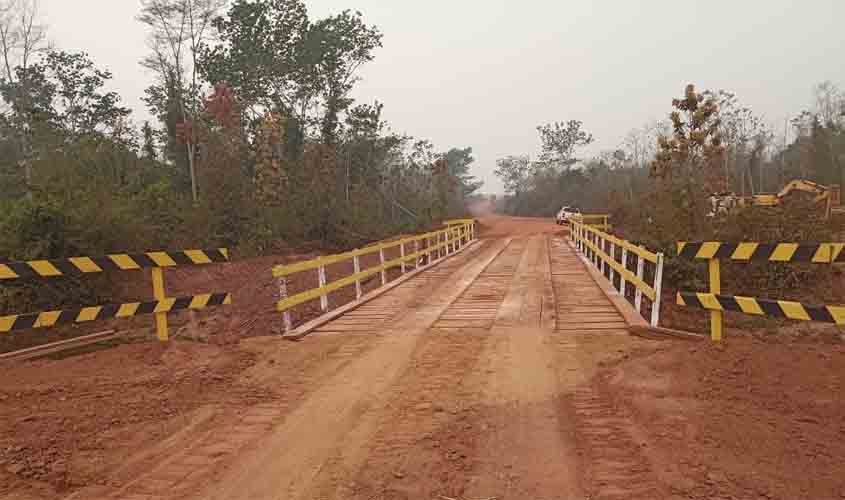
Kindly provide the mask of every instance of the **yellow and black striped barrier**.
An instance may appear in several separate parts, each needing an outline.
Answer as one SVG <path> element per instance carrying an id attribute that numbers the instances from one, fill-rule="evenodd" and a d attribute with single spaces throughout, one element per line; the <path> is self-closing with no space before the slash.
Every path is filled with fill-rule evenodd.
<path id="1" fill-rule="evenodd" d="M 749 297 L 720 295 L 708 293 L 680 292 L 677 296 L 677 305 L 715 311 L 729 311 L 740 312 L 745 314 L 805 321 L 813 321 L 845 325 L 845 306 L 813 306 L 791 301 L 758 299 Z"/>
<path id="2" fill-rule="evenodd" d="M 712 242 L 678 242 L 678 253 L 679 257 L 691 259 L 724 259 L 738 261 L 762 261 L 786 263 L 798 262 L 821 263 L 830 263 L 845 262 L 845 244 L 839 243 L 762 243 L 750 242 L 734 243 Z"/>
<path id="3" fill-rule="evenodd" d="M 77 257 L 62 259 L 39 260 L 5 263 L 0 263 L 0 283 L 23 279 L 45 279 L 63 277 L 77 277 L 94 273 L 151 269 L 151 273 L 154 301 L 87 307 L 63 311 L 53 311 L 0 317 L 0 334 L 32 328 L 45 328 L 57 325 L 127 317 L 146 314 L 155 314 L 157 335 L 162 342 L 169 339 L 167 313 L 182 310 L 192 310 L 231 304 L 231 296 L 227 294 L 205 294 L 179 298 L 167 298 L 163 270 L 167 268 L 230 262 L 228 249 L 186 250 L 166 252 L 162 251 L 132 254 L 128 253 L 113 254 L 100 257 Z"/>
<path id="4" fill-rule="evenodd" d="M 803 263 L 826 264 L 845 263 L 845 243 L 769 243 L 747 242 L 734 243 L 716 242 L 677 242 L 677 249 L 679 258 L 708 260 L 710 293 L 680 292 L 676 298 L 679 305 L 710 310 L 711 339 L 716 342 L 721 341 L 723 328 L 723 311 L 733 311 L 755 315 L 810 321 L 816 321 L 839 324 L 845 324 L 845 307 L 835 306 L 810 306 L 791 301 L 758 299 L 747 297 L 722 295 L 721 286 L 721 259 L 738 262 Z"/>
<path id="5" fill-rule="evenodd" d="M 9 280 L 31 278 L 46 278 L 68 276 L 79 276 L 84 274 L 117 271 L 125 271 L 152 268 L 165 268 L 190 265 L 200 265 L 229 262 L 228 249 L 222 248 L 211 250 L 186 250 L 175 252 L 150 252 L 138 254 L 113 254 L 100 257 L 77 257 L 65 259 L 39 260 L 0 264 L 0 280 Z"/>
<path id="6" fill-rule="evenodd" d="M 190 310 L 199 310 L 211 307 L 231 304 L 231 295 L 227 293 L 215 293 L 176 298 L 169 298 L 162 300 L 105 305 L 18 315 L 0 316 L 0 333 L 7 333 L 18 330 L 47 328 L 59 325 L 72 324 L 153 314 L 159 314 Z"/>

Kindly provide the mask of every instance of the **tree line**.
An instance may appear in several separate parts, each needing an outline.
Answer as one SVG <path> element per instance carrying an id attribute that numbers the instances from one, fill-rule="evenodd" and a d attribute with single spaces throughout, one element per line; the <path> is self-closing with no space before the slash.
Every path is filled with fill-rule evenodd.
<path id="1" fill-rule="evenodd" d="M 374 59 L 384 40 L 378 27 L 367 23 L 362 13 L 348 10 L 323 18 L 312 18 L 303 0 L 142 0 L 137 19 L 148 32 L 149 54 L 139 63 L 153 75 L 143 98 L 153 120 L 137 125 L 118 93 L 108 88 L 114 75 L 78 48 L 56 47 L 48 42 L 48 28 L 40 23 L 38 0 L 1 0 L 0 5 L 0 101 L 0 261 L 21 260 L 206 246 L 228 246 L 243 255 L 268 253 L 309 240 L 340 248 L 356 245 L 402 231 L 422 228 L 446 217 L 464 214 L 464 201 L 482 185 L 469 173 L 474 160 L 471 147 L 439 149 L 429 141 L 393 132 L 383 118 L 383 102 L 356 102 L 351 96 L 362 67 Z"/>
<path id="2" fill-rule="evenodd" d="M 575 205 L 590 211 L 610 211 L 633 205 L 643 205 L 649 196 L 668 195 L 674 190 L 682 197 L 677 204 L 694 203 L 701 197 L 714 193 L 731 192 L 743 196 L 777 192 L 792 179 L 807 179 L 826 185 L 845 185 L 845 94 L 832 82 L 823 82 L 814 87 L 812 105 L 778 127 L 767 122 L 763 116 L 742 103 L 736 94 L 723 90 L 698 91 L 694 86 L 688 86 L 680 97 L 672 99 L 667 119 L 654 121 L 631 131 L 621 140 L 619 146 L 590 158 L 579 158 L 576 152 L 594 141 L 581 121 L 558 122 L 538 127 L 542 155 L 534 161 L 527 155 L 508 156 L 498 160 L 496 174 L 503 182 L 507 196 L 502 209 L 513 214 L 551 216 L 563 205 Z M 708 207 L 700 206 L 695 210 L 702 211 Z"/>
<path id="3" fill-rule="evenodd" d="M 701 91 L 689 84 L 680 96 L 671 99 L 666 120 L 655 121 L 628 133 L 617 148 L 586 159 L 576 155 L 580 149 L 594 142 L 581 121 L 558 122 L 538 127 L 542 154 L 535 160 L 524 154 L 498 159 L 496 173 L 504 184 L 506 196 L 498 201 L 498 209 L 509 214 L 552 217 L 563 205 L 576 206 L 587 212 L 610 213 L 617 233 L 668 256 L 666 275 L 670 283 L 700 288 L 705 281 L 692 264 L 673 259 L 676 241 L 839 241 L 842 220 L 825 220 L 823 211 L 804 200 L 790 200 L 778 209 L 751 206 L 720 217 L 711 217 L 710 194 L 731 193 L 743 196 L 778 192 L 792 179 L 806 179 L 828 186 L 845 184 L 845 95 L 834 83 L 826 82 L 814 86 L 812 105 L 779 127 L 768 124 L 762 116 L 741 102 L 738 96 L 725 90 Z M 781 294 L 787 287 L 796 286 L 803 270 L 748 267 L 735 275 L 741 288 L 755 292 L 763 289 Z"/>

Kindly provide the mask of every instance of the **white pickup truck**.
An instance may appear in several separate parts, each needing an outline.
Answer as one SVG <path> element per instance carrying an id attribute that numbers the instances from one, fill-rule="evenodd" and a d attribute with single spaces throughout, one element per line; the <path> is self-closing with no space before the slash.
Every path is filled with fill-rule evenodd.
<path id="1" fill-rule="evenodd" d="M 558 225 L 562 225 L 567 224 L 572 217 L 580 215 L 582 213 L 577 207 L 563 206 L 556 216 L 556 221 Z"/>

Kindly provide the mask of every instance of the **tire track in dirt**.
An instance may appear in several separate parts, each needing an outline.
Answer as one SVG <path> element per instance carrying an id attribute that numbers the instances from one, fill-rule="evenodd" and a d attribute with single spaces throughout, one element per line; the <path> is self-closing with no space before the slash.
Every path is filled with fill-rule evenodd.
<path id="1" fill-rule="evenodd" d="M 488 332 L 482 328 L 471 328 L 458 325 L 461 321 L 492 322 L 525 247 L 524 241 L 518 240 L 512 242 L 447 309 L 420 342 L 407 368 L 392 388 L 385 407 L 366 415 L 367 422 L 354 432 L 353 441 L 360 443 L 361 447 L 350 447 L 337 454 L 315 482 L 316 488 L 306 498 L 382 499 L 435 498 L 437 494 L 460 495 L 461 475 L 455 472 L 470 468 L 473 459 L 474 437 L 472 430 L 466 428 L 477 410 L 472 403 L 476 388 L 467 385 L 486 342 Z"/>
<path id="2" fill-rule="evenodd" d="M 480 426 L 487 431 L 477 452 L 478 462 L 467 479 L 467 498 L 484 498 L 495 497 L 502 500 L 532 498 L 549 500 L 579 498 L 577 466 L 571 419 L 559 412 L 561 387 L 558 372 L 559 367 L 549 340 L 554 334 L 554 294 L 552 289 L 547 238 L 534 236 L 529 242 L 529 246 L 492 331 L 478 374 L 481 381 L 484 411 Z"/>
<path id="3" fill-rule="evenodd" d="M 385 327 L 385 334 L 377 346 L 355 360 L 313 392 L 268 435 L 259 446 L 242 454 L 238 463 L 215 479 L 215 483 L 193 497 L 207 499 L 286 499 L 306 498 L 315 480 L 340 450 L 355 450 L 375 429 L 368 429 L 370 419 L 366 418 L 370 412 L 380 413 L 386 402 L 390 388 L 403 371 L 424 333 L 496 257 L 506 245 L 507 241 L 498 241 L 485 248 L 452 275 L 452 280 L 442 283 L 415 308 L 405 310 L 405 314 Z"/>
<path id="4" fill-rule="evenodd" d="M 468 263 L 474 254 L 486 247 L 484 242 L 469 250 L 466 255 L 446 261 L 408 282 L 404 291 L 381 296 L 363 307 L 375 307 L 382 316 L 376 321 L 370 320 L 373 332 L 350 332 L 341 336 L 322 337 L 316 342 L 287 342 L 271 336 L 244 341 L 249 350 L 254 350 L 265 359 L 245 374 L 246 383 L 272 390 L 273 396 L 247 409 L 229 405 L 224 399 L 215 405 L 201 409 L 189 418 L 182 431 L 150 450 L 144 450 L 110 476 L 109 485 L 88 487 L 71 495 L 68 500 L 101 500 L 109 498 L 131 499 L 166 498 L 185 498 L 229 467 L 240 452 L 252 448 L 315 390 L 342 371 L 351 363 L 376 347 L 384 335 L 378 332 L 378 325 L 390 322 L 418 293 L 429 294 L 441 286 L 444 278 Z"/>

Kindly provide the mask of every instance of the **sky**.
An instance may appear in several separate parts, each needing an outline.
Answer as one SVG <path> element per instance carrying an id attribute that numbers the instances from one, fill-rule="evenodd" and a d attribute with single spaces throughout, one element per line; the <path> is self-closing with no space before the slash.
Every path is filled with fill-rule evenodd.
<path id="1" fill-rule="evenodd" d="M 385 104 L 384 116 L 394 131 L 433 141 L 438 149 L 473 147 L 476 161 L 472 172 L 485 182 L 484 192 L 501 192 L 501 184 L 493 175 L 496 159 L 513 154 L 539 154 L 538 124 L 577 119 L 595 136 L 596 142 L 578 154 L 583 157 L 618 147 L 627 131 L 668 115 L 673 97 L 682 96 L 685 85 L 692 82 L 700 89 L 726 89 L 737 93 L 740 100 L 782 130 L 785 119 L 812 105 L 812 86 L 827 79 L 845 88 L 845 66 L 841 62 L 845 44 L 845 1 L 839 0 L 673 0 L 528 0 L 503 2 L 495 0 L 306 0 L 311 17 L 318 18 L 347 9 L 358 10 L 384 33 L 384 47 L 378 50 L 374 61 L 362 69 L 353 97 L 362 102 L 380 101 Z M 140 99 L 153 77 L 138 64 L 147 51 L 145 28 L 135 20 L 141 0 L 41 0 L 41 11 L 56 48 L 87 51 L 98 65 L 114 73 L 110 88 L 119 92 L 139 124 L 149 117 Z"/>

